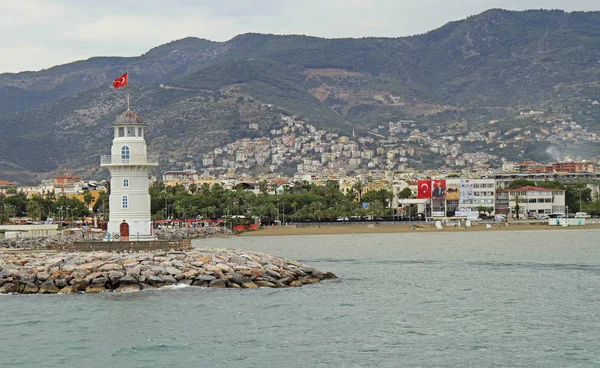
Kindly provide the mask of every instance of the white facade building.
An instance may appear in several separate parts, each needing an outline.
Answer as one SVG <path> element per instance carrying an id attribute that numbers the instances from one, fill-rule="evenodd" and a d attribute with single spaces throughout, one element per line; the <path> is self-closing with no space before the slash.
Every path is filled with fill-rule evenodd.
<path id="1" fill-rule="evenodd" d="M 122 240 L 154 240 L 150 209 L 149 180 L 149 172 L 159 164 L 155 161 L 148 158 L 144 136 L 146 127 L 137 113 L 127 110 L 117 117 L 113 126 L 114 130 L 114 137 L 110 155 L 101 157 L 101 166 L 109 169 L 111 173 L 111 187 L 109 213 L 108 233 L 114 238 L 114 234 L 118 234 Z"/>

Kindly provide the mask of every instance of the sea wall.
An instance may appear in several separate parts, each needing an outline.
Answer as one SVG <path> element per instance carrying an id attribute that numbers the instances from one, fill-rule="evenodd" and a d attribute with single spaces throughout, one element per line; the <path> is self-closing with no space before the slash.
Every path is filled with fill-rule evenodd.
<path id="1" fill-rule="evenodd" d="M 34 252 L 16 251 L 0 253 L 0 293 L 36 294 L 75 293 L 81 292 L 94 293 L 109 291 L 135 291 L 158 288 L 176 284 L 200 287 L 222 288 L 293 287 L 316 283 L 326 279 L 336 278 L 335 274 L 320 271 L 298 262 L 271 255 L 240 250 L 205 248 L 194 248 L 184 251 L 121 253 L 100 251 L 96 252 L 56 252 L 44 251 Z"/>
<path id="2" fill-rule="evenodd" d="M 95 251 L 118 252 L 133 252 L 146 251 L 169 250 L 185 250 L 191 248 L 191 241 L 189 238 L 184 240 L 167 240 L 145 241 L 116 241 L 112 242 L 106 241 L 80 241 L 59 245 L 55 245 L 45 248 L 48 249 L 72 252 L 88 252 Z"/>
<path id="3" fill-rule="evenodd" d="M 91 242 L 102 242 L 105 238 L 103 233 L 82 233 L 74 235 L 60 235 L 32 238 L 0 239 L 0 249 L 4 248 L 15 249 L 30 249 L 34 248 L 39 249 L 57 249 L 90 250 L 94 249 L 101 250 L 110 249 L 108 248 L 103 248 L 99 245 L 94 248 L 90 248 L 84 249 L 75 247 L 71 248 L 67 247 L 76 242 L 82 243 Z M 200 239 L 223 235 L 228 235 L 232 233 L 230 230 L 222 227 L 204 227 L 200 228 L 162 229 L 157 229 L 155 232 L 159 240 L 173 240 Z"/>

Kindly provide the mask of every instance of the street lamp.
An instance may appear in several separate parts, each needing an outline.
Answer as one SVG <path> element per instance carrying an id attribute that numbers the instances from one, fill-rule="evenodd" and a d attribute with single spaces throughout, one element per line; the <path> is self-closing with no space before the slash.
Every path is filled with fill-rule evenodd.
<path id="1" fill-rule="evenodd" d="M 64 207 L 63 206 L 59 206 L 61 207 L 58 207 L 59 213 L 59 228 L 62 228 L 63 219 L 62 218 L 62 213 L 63 215 L 62 211 Z"/>
<path id="2" fill-rule="evenodd" d="M 575 190 L 577 190 L 579 194 L 579 212 L 582 212 L 582 202 L 581 193 L 583 189 L 584 188 L 575 188 Z"/>
<path id="3" fill-rule="evenodd" d="M 66 208 L 66 214 L 67 228 L 69 228 L 69 223 L 68 225 L 69 217 L 69 211 L 70 207 L 68 205 Z"/>

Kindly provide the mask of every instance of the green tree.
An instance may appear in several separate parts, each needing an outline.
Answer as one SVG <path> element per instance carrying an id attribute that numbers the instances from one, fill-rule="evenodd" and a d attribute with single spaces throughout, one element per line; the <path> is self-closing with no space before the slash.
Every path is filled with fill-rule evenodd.
<path id="1" fill-rule="evenodd" d="M 565 195 L 565 205 L 569 207 L 570 212 L 577 212 L 583 209 L 584 206 L 592 202 L 592 192 L 590 188 L 587 188 L 587 185 L 583 183 L 577 183 L 579 184 L 570 185 L 566 188 Z"/>
<path id="2" fill-rule="evenodd" d="M 408 187 L 407 187 L 398 192 L 398 193 L 397 197 L 400 199 L 408 199 L 412 198 L 413 194 L 410 188 Z"/>
<path id="3" fill-rule="evenodd" d="M 524 179 L 516 179 L 510 183 L 508 187 L 509 189 L 513 189 L 528 186 L 535 186 L 535 182 L 530 180 Z"/>

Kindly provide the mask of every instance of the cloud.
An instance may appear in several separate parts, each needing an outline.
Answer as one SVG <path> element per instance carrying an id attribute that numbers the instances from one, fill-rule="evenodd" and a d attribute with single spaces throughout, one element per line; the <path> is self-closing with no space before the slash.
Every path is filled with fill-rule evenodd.
<path id="1" fill-rule="evenodd" d="M 600 3 L 596 0 L 379 0 L 229 0 L 225 1 L 205 0 L 114 0 L 92 1 L 66 0 L 59 1 L 31 0 L 7 1 L 0 1 L 0 43 L 4 47 L 0 59 L 0 72 L 47 68 L 58 63 L 65 63 L 94 56 L 134 56 L 142 54 L 151 48 L 170 41 L 190 36 L 205 38 L 217 41 L 225 41 L 241 33 L 251 32 L 285 34 L 303 34 L 330 38 L 375 36 L 397 37 L 423 33 L 441 26 L 449 21 L 458 20 L 492 8 L 504 8 L 514 10 L 549 8 L 571 10 L 600 10 Z"/>

